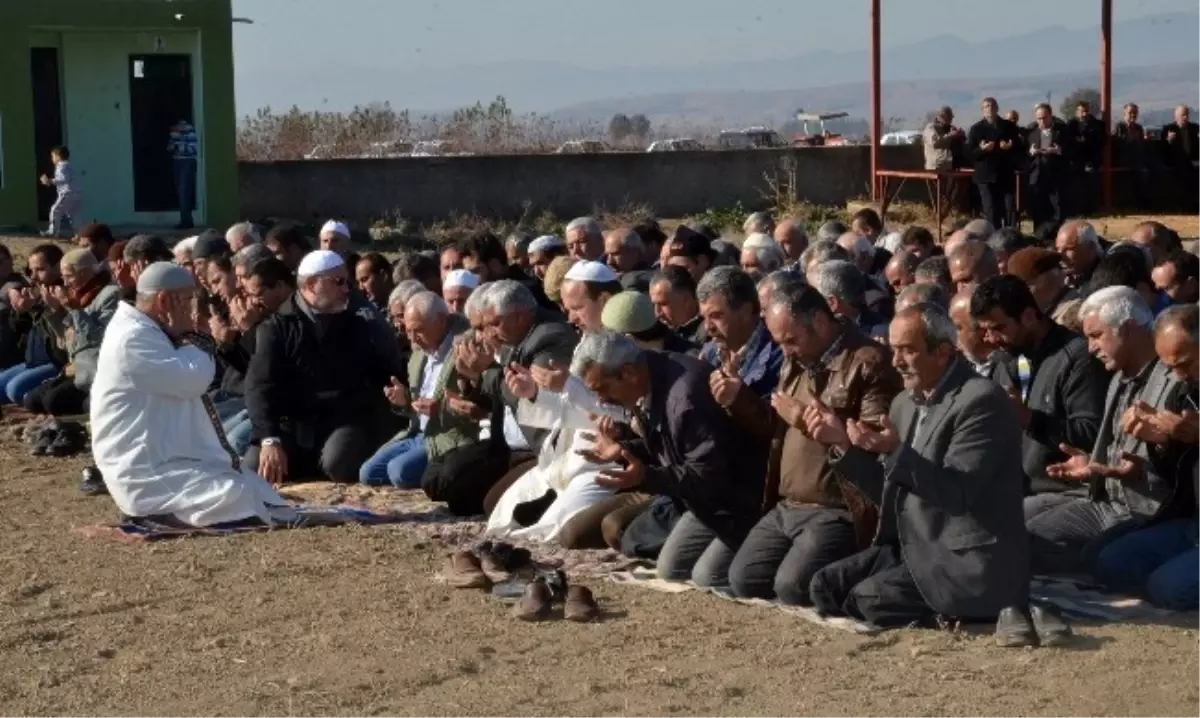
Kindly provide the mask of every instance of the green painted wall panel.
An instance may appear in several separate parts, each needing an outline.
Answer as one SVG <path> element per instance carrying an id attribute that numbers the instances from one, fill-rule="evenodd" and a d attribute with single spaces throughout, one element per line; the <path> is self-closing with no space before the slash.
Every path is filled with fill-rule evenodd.
<path id="1" fill-rule="evenodd" d="M 84 67 L 69 67 L 70 47 L 64 47 L 60 62 L 66 82 L 63 87 L 68 143 L 80 127 L 78 118 L 72 131 L 69 115 L 82 113 L 84 104 L 114 99 L 111 74 L 118 63 L 123 80 L 128 53 L 153 51 L 153 37 L 161 36 L 168 40 L 163 52 L 175 52 L 176 37 L 187 37 L 191 45 L 198 116 L 193 120 L 201 134 L 202 169 L 200 179 L 207 225 L 221 226 L 236 221 L 238 209 L 231 15 L 230 0 L 39 0 L 35 2 L 0 2 L 0 151 L 0 225 L 33 225 L 36 221 L 36 177 L 42 160 L 33 156 L 32 98 L 29 77 L 29 48 L 35 43 L 44 47 L 59 34 L 72 38 L 95 32 L 113 39 L 106 56 L 100 47 L 82 40 L 83 56 L 96 62 Z M 129 154 L 128 94 L 127 89 L 120 104 L 125 117 L 119 131 L 115 115 L 97 123 L 94 130 L 83 129 L 88 144 L 106 136 L 114 149 L 124 145 L 126 155 L 119 161 L 110 158 L 111 168 L 95 199 L 85 196 L 84 216 L 120 222 L 98 213 L 102 202 L 109 202 L 110 193 L 128 192 L 127 204 L 132 207 L 132 172 Z M 88 172 L 87 183 L 99 182 L 95 167 L 81 168 Z M 96 154 L 103 165 L 107 151 L 88 149 L 85 154 Z M 158 219 L 152 216 L 131 218 L 138 223 Z M 104 135 L 99 128 L 108 128 L 112 135 Z M 71 93 L 81 93 L 83 98 L 72 98 Z"/>

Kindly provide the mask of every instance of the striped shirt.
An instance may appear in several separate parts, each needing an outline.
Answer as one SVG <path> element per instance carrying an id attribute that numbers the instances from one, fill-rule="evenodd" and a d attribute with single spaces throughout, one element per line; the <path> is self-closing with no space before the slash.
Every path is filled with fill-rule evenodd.
<path id="1" fill-rule="evenodd" d="M 194 127 L 189 123 L 183 122 L 171 129 L 168 148 L 174 160 L 187 159 L 196 159 L 198 155 L 198 137 Z"/>

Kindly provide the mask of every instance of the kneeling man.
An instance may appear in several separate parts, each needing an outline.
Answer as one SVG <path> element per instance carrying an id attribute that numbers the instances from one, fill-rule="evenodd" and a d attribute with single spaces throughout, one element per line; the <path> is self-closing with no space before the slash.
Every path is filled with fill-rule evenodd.
<path id="1" fill-rule="evenodd" d="M 804 411 L 808 435 L 829 447 L 829 459 L 838 474 L 853 482 L 880 507 L 880 525 L 871 548 L 825 567 L 814 576 L 810 589 L 811 600 L 822 613 L 844 614 L 883 627 L 900 627 L 913 623 L 927 623 L 940 616 L 968 619 L 994 618 L 1008 607 L 1015 621 L 1023 619 L 1029 584 L 1029 542 L 1024 528 L 1020 429 L 1014 405 L 994 382 L 979 376 L 955 350 L 956 329 L 942 308 L 924 303 L 899 312 L 888 330 L 893 359 L 907 390 L 893 400 L 889 416 L 873 427 L 864 421 L 843 421 L 832 410 L 812 404 Z"/>
<path id="2" fill-rule="evenodd" d="M 95 462 L 117 507 L 129 517 L 153 517 L 196 527 L 235 523 L 266 523 L 289 518 L 285 501 L 251 469 L 243 469 L 223 433 L 216 412 L 206 394 L 216 371 L 210 340 L 194 333 L 191 310 L 196 288 L 191 274 L 177 265 L 161 262 L 150 265 L 138 279 L 136 304 L 119 304 L 104 336 L 92 389 L 90 415 Z"/>

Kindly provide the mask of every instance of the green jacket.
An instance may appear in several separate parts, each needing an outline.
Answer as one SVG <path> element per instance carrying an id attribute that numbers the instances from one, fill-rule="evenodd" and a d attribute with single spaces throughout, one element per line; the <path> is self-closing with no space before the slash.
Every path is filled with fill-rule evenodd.
<path id="1" fill-rule="evenodd" d="M 456 385 L 459 377 L 451 356 L 443 365 L 435 381 L 435 392 L 434 397 L 437 401 L 437 411 L 430 417 L 425 429 L 425 442 L 430 460 L 437 458 L 453 449 L 478 441 L 480 432 L 479 423 L 449 411 L 444 396 L 444 387 Z M 412 398 L 417 398 L 420 392 L 422 373 L 428 355 L 415 346 L 408 366 L 409 393 Z M 460 314 L 450 314 L 447 332 L 455 338 L 469 328 L 468 322 Z M 420 432 L 419 416 L 409 407 L 406 411 L 410 419 L 410 428 L 396 438 L 411 438 Z"/>

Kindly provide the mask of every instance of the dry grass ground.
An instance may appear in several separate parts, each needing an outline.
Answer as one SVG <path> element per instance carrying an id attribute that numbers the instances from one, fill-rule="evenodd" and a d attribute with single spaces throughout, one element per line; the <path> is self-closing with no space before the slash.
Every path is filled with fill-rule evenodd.
<path id="1" fill-rule="evenodd" d="M 519 714 L 544 715 L 805 715 L 1196 715 L 1199 702 L 1196 615 L 1182 616 L 1177 625 L 1083 625 L 1072 649 L 1003 651 L 986 636 L 898 630 L 872 639 L 819 628 L 778 612 L 748 608 L 699 594 L 664 595 L 612 584 L 592 584 L 610 619 L 594 624 L 520 624 L 482 593 L 453 591 L 432 580 L 443 559 L 441 552 L 401 527 L 317 529 L 131 547 L 78 536 L 74 528 L 116 518 L 108 498 L 85 498 L 73 486 L 85 460 L 34 459 L 5 432 L 0 441 L 0 502 L 6 517 L 0 532 L 0 714 L 275 715 L 440 715 Z M 22 239 L 8 242 L 21 255 L 36 242 Z M 1197 236 L 1194 217 L 1189 229 L 1171 222 L 1188 236 Z"/>

